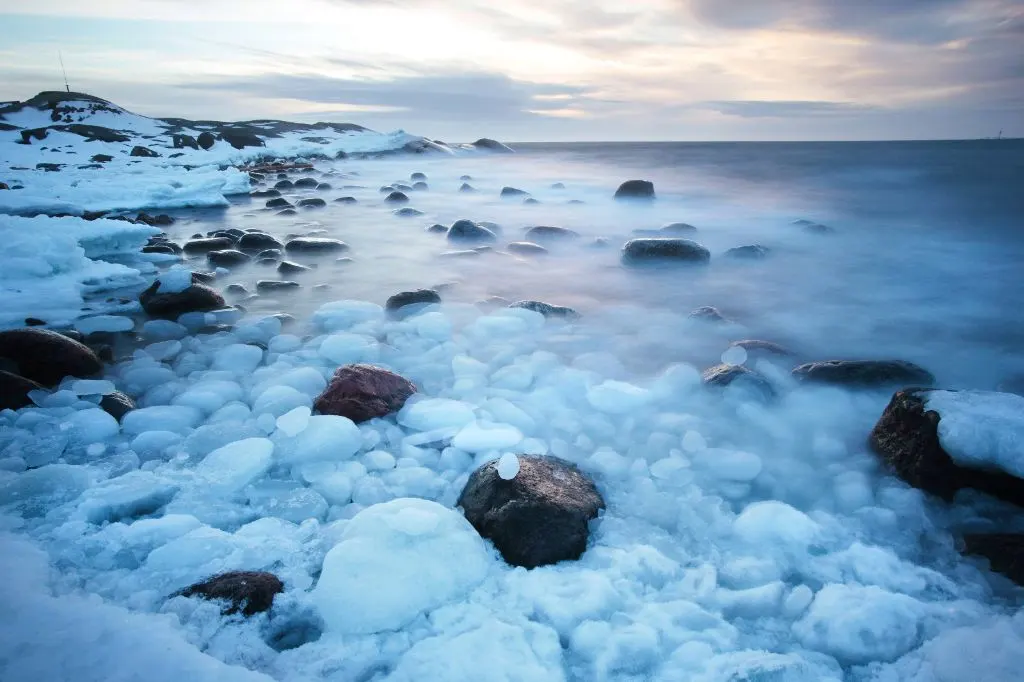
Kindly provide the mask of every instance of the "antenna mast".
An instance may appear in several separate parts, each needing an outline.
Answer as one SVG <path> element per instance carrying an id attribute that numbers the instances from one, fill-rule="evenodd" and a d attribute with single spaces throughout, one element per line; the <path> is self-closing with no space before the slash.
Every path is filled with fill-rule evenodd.
<path id="1" fill-rule="evenodd" d="M 62 56 L 61 52 L 59 50 L 58 54 L 61 67 L 64 78 L 66 90 L 70 94 L 70 88 L 67 79 L 66 70 L 63 63 Z"/>

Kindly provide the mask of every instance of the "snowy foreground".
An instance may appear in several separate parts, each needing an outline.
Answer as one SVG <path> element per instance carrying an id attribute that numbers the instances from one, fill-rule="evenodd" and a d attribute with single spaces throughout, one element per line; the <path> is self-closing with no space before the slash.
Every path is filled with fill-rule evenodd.
<path id="1" fill-rule="evenodd" d="M 132 162 L 121 143 L 88 142 L 60 131 L 22 146 L 6 131 L 3 162 L 31 170 L 0 169 L 0 180 L 26 189 L 0 192 L 0 328 L 19 327 L 28 316 L 90 332 L 136 331 L 139 342 L 95 379 L 66 378 L 56 390 L 33 393 L 34 406 L 0 414 L 0 680 L 93 682 L 140 680 L 544 681 L 814 682 L 832 680 L 951 682 L 1016 680 L 1024 666 L 1024 622 L 1018 587 L 958 552 L 953 532 L 1013 516 L 1005 505 L 983 498 L 949 506 L 887 474 L 863 443 L 888 396 L 796 383 L 785 366 L 728 351 L 725 362 L 757 366 L 780 394 L 769 403 L 741 388 L 711 391 L 695 367 L 678 363 L 646 379 L 624 376 L 615 359 L 599 353 L 555 354 L 550 345 L 593 334 L 584 321 L 549 319 L 532 310 L 507 308 L 487 313 L 470 304 L 444 304 L 397 320 L 376 303 L 338 299 L 286 329 L 279 318 L 248 315 L 225 331 L 198 333 L 205 324 L 237 321 L 231 314 L 200 314 L 174 321 L 141 319 L 135 297 L 111 303 L 106 318 L 80 318 L 83 304 L 108 291 L 140 291 L 177 259 L 137 252 L 158 228 L 80 216 L 83 211 L 219 205 L 228 193 L 249 191 L 248 174 L 218 165 L 254 159 L 258 148 L 198 150 Z M 517 455 L 550 454 L 572 462 L 594 479 L 606 503 L 581 559 L 531 570 L 510 567 L 455 506 L 471 472 L 495 459 L 503 479 L 518 475 Z M 944 411 L 943 444 L 964 463 L 978 450 L 963 443 L 989 437 L 988 460 L 1018 474 L 1021 432 L 1017 402 L 937 393 L 931 400 Z M 416 384 L 418 391 L 397 414 L 356 425 L 344 417 L 312 414 L 311 406 L 337 368 L 350 362 L 385 366 Z M 223 615 L 220 604 L 173 594 L 204 578 L 230 570 L 272 571 L 285 585 L 268 613 Z M 411 137 L 347 131 L 328 144 L 333 154 L 401 149 Z M 139 408 L 116 420 L 97 405 L 115 389 L 135 397 Z M 63 148 L 61 172 L 35 170 L 41 143 Z M 152 120 L 134 116 L 103 125 L 156 136 Z M 101 169 L 73 168 L 104 148 L 121 155 Z M 272 153 L 282 156 L 311 153 L 287 136 Z M 37 125 L 29 111 L 4 119 L 18 126 Z M 983 430 L 976 414 L 995 415 Z"/>

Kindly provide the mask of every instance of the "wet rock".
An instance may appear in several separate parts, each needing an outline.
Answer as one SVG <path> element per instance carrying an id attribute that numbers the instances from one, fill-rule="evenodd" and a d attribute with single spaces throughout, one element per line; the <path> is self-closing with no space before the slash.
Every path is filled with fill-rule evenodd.
<path id="1" fill-rule="evenodd" d="M 312 189 L 316 188 L 319 183 L 315 178 L 309 177 L 305 177 L 299 179 L 294 182 L 294 187 L 301 189 Z"/>
<path id="2" fill-rule="evenodd" d="M 522 255 L 543 255 L 549 253 L 547 249 L 540 245 L 530 242 L 511 242 L 506 247 L 508 251 L 514 253 Z"/>
<path id="3" fill-rule="evenodd" d="M 276 266 L 278 262 L 278 258 L 274 257 L 257 257 L 256 264 L 267 267 L 272 266 Z"/>
<path id="4" fill-rule="evenodd" d="M 435 304 L 440 304 L 441 300 L 440 296 L 436 290 L 430 289 L 421 289 L 417 290 L 401 292 L 392 296 L 387 299 L 385 307 L 386 311 L 393 317 L 404 317 L 415 311 L 411 309 L 403 310 L 410 306 L 416 306 L 416 311 L 425 306 Z"/>
<path id="5" fill-rule="evenodd" d="M 96 154 L 90 158 L 90 161 L 97 163 L 104 163 L 112 161 L 113 159 L 112 155 L 102 154 Z"/>
<path id="6" fill-rule="evenodd" d="M 173 134 L 172 138 L 173 142 L 173 147 L 177 149 L 188 148 L 199 150 L 199 146 L 197 140 L 192 136 L 185 134 Z"/>
<path id="7" fill-rule="evenodd" d="M 379 193 L 384 194 L 389 194 L 395 191 L 395 187 L 390 185 L 386 185 L 379 188 Z"/>
<path id="8" fill-rule="evenodd" d="M 749 353 L 760 353 L 787 357 L 795 354 L 779 344 L 769 341 L 763 340 L 750 339 L 746 340 L 733 341 L 729 347 L 741 347 Z"/>
<path id="9" fill-rule="evenodd" d="M 819 234 L 825 234 L 834 232 L 835 230 L 829 226 L 805 219 L 795 220 L 793 224 L 807 232 Z"/>
<path id="10" fill-rule="evenodd" d="M 637 235 L 642 236 L 669 237 L 693 234 L 698 231 L 695 226 L 685 223 L 671 223 L 663 226 L 655 230 L 639 229 L 632 231 Z"/>
<path id="11" fill-rule="evenodd" d="M 409 397 L 416 393 L 416 386 L 399 375 L 379 367 L 362 364 L 354 364 L 339 368 L 327 386 L 314 402 L 314 409 L 321 414 L 343 416 L 357 423 L 387 416 L 401 409 Z"/>
<path id="12" fill-rule="evenodd" d="M 322 253 L 343 251 L 349 248 L 345 242 L 336 239 L 323 237 L 297 237 L 288 241 L 285 246 L 285 250 L 289 252 Z"/>
<path id="13" fill-rule="evenodd" d="M 479 224 L 472 221 L 463 219 L 455 222 L 447 232 L 447 237 L 449 241 L 467 242 L 493 242 L 497 241 L 497 237 L 495 233 Z"/>
<path id="14" fill-rule="evenodd" d="M 207 253 L 207 259 L 213 265 L 221 267 L 235 267 L 249 263 L 252 260 L 250 256 L 238 250 L 229 249 L 225 250 L 211 251 Z"/>
<path id="15" fill-rule="evenodd" d="M 420 172 L 415 172 L 410 175 L 410 181 L 426 181 L 427 177 L 424 173 Z"/>
<path id="16" fill-rule="evenodd" d="M 152 317 L 175 320 L 181 315 L 190 312 L 208 312 L 222 308 L 226 305 L 223 297 L 213 289 L 202 284 L 193 283 L 189 288 L 179 292 L 156 293 L 160 282 L 158 280 L 140 295 L 140 302 L 146 313 Z"/>
<path id="17" fill-rule="evenodd" d="M 142 253 L 158 253 L 170 255 L 178 255 L 178 252 L 168 244 L 164 243 L 159 243 L 157 244 L 152 244 L 144 246 L 141 250 Z"/>
<path id="18" fill-rule="evenodd" d="M 468 175 L 464 175 L 460 176 L 459 180 L 463 182 L 471 181 L 473 180 L 472 176 Z"/>
<path id="19" fill-rule="evenodd" d="M 963 537 L 963 553 L 985 557 L 989 562 L 992 571 L 1002 574 L 1019 585 L 1024 585 L 1024 534 L 1008 533 L 997 533 L 993 534 L 968 534 Z"/>
<path id="20" fill-rule="evenodd" d="M 614 199 L 634 199 L 651 200 L 655 198 L 654 186 L 652 182 L 643 180 L 630 180 L 621 184 L 615 193 Z"/>
<path id="21" fill-rule="evenodd" d="M 318 183 L 315 188 L 318 191 L 328 191 L 333 189 L 332 185 L 328 183 Z"/>
<path id="22" fill-rule="evenodd" d="M 166 214 L 151 215 L 145 212 L 141 212 L 136 215 L 135 221 L 152 227 L 165 227 L 174 224 L 174 218 Z"/>
<path id="23" fill-rule="evenodd" d="M 245 295 L 249 294 L 249 291 L 244 285 L 236 283 L 232 283 L 225 288 L 225 292 L 234 295 Z"/>
<path id="24" fill-rule="evenodd" d="M 134 401 L 127 395 L 118 391 L 113 392 L 102 397 L 99 407 L 119 421 L 123 418 L 124 415 L 136 408 Z"/>
<path id="25" fill-rule="evenodd" d="M 281 216 L 294 216 L 299 214 L 294 208 L 287 208 L 278 212 L 274 215 Z"/>
<path id="26" fill-rule="evenodd" d="M 403 207 L 394 211 L 394 215 L 401 217 L 416 217 L 423 216 L 425 212 L 409 207 Z"/>
<path id="27" fill-rule="evenodd" d="M 701 306 L 690 312 L 688 318 L 698 320 L 709 322 L 728 322 L 727 318 L 723 316 L 719 310 L 713 306 Z"/>
<path id="28" fill-rule="evenodd" d="M 279 190 L 271 188 L 271 189 L 262 190 L 250 192 L 250 196 L 254 198 L 273 198 L 280 197 L 281 193 Z"/>
<path id="29" fill-rule="evenodd" d="M 185 243 L 183 249 L 185 253 L 190 254 L 208 253 L 212 251 L 216 251 L 230 249 L 234 246 L 234 240 L 228 237 L 209 237 L 189 240 Z"/>
<path id="30" fill-rule="evenodd" d="M 409 201 L 408 196 L 404 193 L 400 191 L 392 191 L 385 199 L 385 201 L 391 203 L 405 203 Z"/>
<path id="31" fill-rule="evenodd" d="M 525 309 L 540 313 L 546 318 L 554 318 L 559 319 L 574 320 L 580 317 L 579 313 L 575 310 L 569 307 L 553 305 L 545 302 L 530 300 L 525 300 L 512 303 L 507 307 Z"/>
<path id="32" fill-rule="evenodd" d="M 303 198 L 298 203 L 299 207 L 310 209 L 315 208 L 323 208 L 327 205 L 325 200 L 320 198 Z"/>
<path id="33" fill-rule="evenodd" d="M 238 248 L 245 251 L 256 251 L 266 249 L 278 249 L 283 248 L 283 244 L 274 237 L 266 233 L 254 232 L 248 232 L 241 236 L 238 242 Z"/>
<path id="34" fill-rule="evenodd" d="M 506 186 L 501 189 L 500 195 L 502 198 L 519 197 L 523 197 L 528 196 L 529 193 L 523 190 L 508 186 Z"/>
<path id="35" fill-rule="evenodd" d="M 546 242 L 575 240 L 581 237 L 579 233 L 570 229 L 554 226 L 542 226 L 530 227 L 525 234 L 525 239 L 528 241 L 541 243 Z"/>
<path id="36" fill-rule="evenodd" d="M 394 183 L 393 185 L 394 189 L 398 191 L 407 193 L 413 191 L 413 187 L 407 184 L 401 183 Z"/>
<path id="37" fill-rule="evenodd" d="M 38 318 L 30 317 L 26 317 L 23 323 L 27 326 L 42 326 L 46 324 L 45 321 Z"/>
<path id="38" fill-rule="evenodd" d="M 271 248 L 259 252 L 256 256 L 256 258 L 261 259 L 267 259 L 278 260 L 282 258 L 284 254 L 283 250 L 278 248 Z"/>
<path id="39" fill-rule="evenodd" d="M 348 196 L 344 196 L 333 200 L 337 203 L 349 204 L 353 204 L 357 203 L 357 199 L 354 197 Z"/>
<path id="40" fill-rule="evenodd" d="M 563 190 L 566 188 L 564 184 L 565 183 L 557 182 L 550 185 L 551 190 L 552 189 L 559 190 Z"/>
<path id="41" fill-rule="evenodd" d="M 291 180 L 287 179 L 282 179 L 275 183 L 274 188 L 278 190 L 288 190 L 294 188 L 294 184 Z"/>
<path id="42" fill-rule="evenodd" d="M 144 146 L 136 146 L 131 149 L 130 156 L 133 157 L 137 157 L 153 158 L 161 156 L 158 153 Z"/>
<path id="43" fill-rule="evenodd" d="M 248 147 L 261 147 L 265 146 L 264 141 L 254 134 L 235 130 L 226 130 L 221 132 L 221 139 L 229 144 L 236 149 L 242 149 Z"/>
<path id="44" fill-rule="evenodd" d="M 724 255 L 727 257 L 738 259 L 757 260 L 766 258 L 769 253 L 769 248 L 759 245 L 746 245 L 744 246 L 732 248 L 727 250 Z"/>
<path id="45" fill-rule="evenodd" d="M 0 331 L 0 355 L 5 370 L 47 387 L 56 386 L 65 376 L 90 377 L 102 371 L 103 365 L 93 350 L 79 342 L 52 331 L 37 327 Z"/>
<path id="46" fill-rule="evenodd" d="M 35 390 L 44 390 L 43 385 L 11 372 L 0 370 L 0 410 L 10 409 L 15 410 L 34 404 L 28 394 Z"/>
<path id="47" fill-rule="evenodd" d="M 267 611 L 272 607 L 274 597 L 285 589 L 282 581 L 274 575 L 267 572 L 235 571 L 218 575 L 185 588 L 178 595 L 188 597 L 198 597 L 209 600 L 226 602 L 224 609 L 224 614 L 232 614 L 240 612 L 246 617 Z"/>
<path id="48" fill-rule="evenodd" d="M 312 268 L 290 261 L 281 261 L 277 266 L 277 271 L 283 274 L 292 274 L 311 271 Z"/>
<path id="49" fill-rule="evenodd" d="M 434 224 L 425 229 L 431 233 L 447 233 L 449 228 L 447 226 L 439 224 Z"/>
<path id="50" fill-rule="evenodd" d="M 266 202 L 266 208 L 294 208 L 294 205 L 292 204 L 286 199 L 282 197 L 277 197 L 270 200 Z"/>
<path id="51" fill-rule="evenodd" d="M 767 400 L 775 395 L 774 389 L 769 381 L 760 373 L 740 365 L 719 364 L 704 371 L 702 375 L 702 383 L 707 387 L 723 388 L 735 386 L 745 389 Z"/>
<path id="52" fill-rule="evenodd" d="M 518 470 L 510 481 L 501 477 L 497 460 L 493 461 L 476 470 L 470 477 L 458 501 L 467 519 L 482 536 L 491 540 L 509 564 L 531 568 L 577 559 L 585 552 L 590 531 L 589 524 L 606 505 L 592 480 L 573 465 L 557 458 L 519 455 Z"/>
<path id="53" fill-rule="evenodd" d="M 197 142 L 200 147 L 205 150 L 209 150 L 214 146 L 216 139 L 213 134 L 207 131 L 200 134 L 197 139 Z"/>
<path id="54" fill-rule="evenodd" d="M 809 363 L 799 366 L 792 370 L 793 377 L 801 381 L 824 383 L 857 387 L 918 386 L 928 386 L 934 383 L 934 375 L 917 365 L 906 361 L 855 360 L 834 360 Z"/>
<path id="55" fill-rule="evenodd" d="M 35 167 L 38 170 L 42 170 L 48 172 L 59 172 L 63 166 L 63 164 L 51 163 L 37 163 Z"/>
<path id="56" fill-rule="evenodd" d="M 540 201 L 532 197 L 529 197 L 524 200 L 523 204 L 526 205 L 537 205 L 541 203 Z"/>
<path id="57" fill-rule="evenodd" d="M 513 153 L 513 150 L 509 147 L 495 140 L 487 138 L 481 138 L 471 144 L 478 149 L 485 150 L 497 153 Z"/>
<path id="58" fill-rule="evenodd" d="M 256 285 L 257 291 L 264 292 L 286 290 L 298 288 L 300 287 L 300 283 L 293 281 L 267 280 L 259 280 Z"/>
<path id="59" fill-rule="evenodd" d="M 628 265 L 638 265 L 648 263 L 708 263 L 710 259 L 710 253 L 706 248 L 694 241 L 678 238 L 641 238 L 628 241 L 623 248 L 622 261 Z"/>
<path id="60" fill-rule="evenodd" d="M 412 184 L 412 190 L 417 191 L 426 191 L 430 189 L 426 182 L 419 181 Z"/>
<path id="61" fill-rule="evenodd" d="M 192 279 L 193 283 L 204 284 L 210 284 L 216 280 L 216 274 L 211 272 L 211 273 L 206 272 L 192 271 Z"/>
<path id="62" fill-rule="evenodd" d="M 472 186 L 467 183 L 463 183 L 458 190 L 461 192 L 470 193 L 478 191 Z"/>

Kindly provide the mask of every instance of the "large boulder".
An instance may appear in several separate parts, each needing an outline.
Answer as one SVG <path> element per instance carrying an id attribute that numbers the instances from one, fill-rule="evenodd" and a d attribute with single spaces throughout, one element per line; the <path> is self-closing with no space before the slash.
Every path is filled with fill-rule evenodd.
<path id="1" fill-rule="evenodd" d="M 199 144 L 195 138 L 186 134 L 173 134 L 173 147 L 178 149 L 189 148 L 199 150 Z"/>
<path id="2" fill-rule="evenodd" d="M 215 576 L 186 588 L 177 595 L 188 597 L 198 597 L 210 600 L 225 602 L 223 612 L 229 614 L 241 612 L 244 616 L 252 616 L 270 609 L 277 594 L 283 592 L 284 586 L 280 579 L 268 572 L 234 571 Z"/>
<path id="3" fill-rule="evenodd" d="M 710 259 L 710 251 L 698 243 L 690 240 L 678 238 L 642 238 L 630 240 L 623 246 L 622 259 L 625 264 L 630 265 L 676 263 L 708 263 Z"/>
<path id="4" fill-rule="evenodd" d="M 1024 398 L 1013 394 L 972 391 L 943 391 L 915 388 L 896 392 L 870 435 L 869 444 L 892 468 L 898 476 L 913 486 L 949 500 L 961 489 L 972 488 L 1024 507 Z"/>
<path id="5" fill-rule="evenodd" d="M 509 147 L 495 140 L 487 138 L 482 138 L 472 143 L 472 146 L 484 150 L 500 153 L 513 153 L 513 150 Z"/>
<path id="6" fill-rule="evenodd" d="M 278 249 L 283 248 L 283 244 L 274 237 L 266 233 L 254 232 L 244 233 L 237 245 L 240 250 L 247 251 L 259 251 L 267 249 Z"/>
<path id="7" fill-rule="evenodd" d="M 991 570 L 1002 574 L 1020 585 L 1024 585 L 1024 534 L 1008 533 L 996 533 L 992 534 L 968 534 L 963 537 L 963 553 L 985 557 L 989 561 Z"/>
<path id="8" fill-rule="evenodd" d="M 463 219 L 455 222 L 447 232 L 447 237 L 449 241 L 467 242 L 493 242 L 497 241 L 497 237 L 495 233 L 487 228 L 470 220 Z"/>
<path id="9" fill-rule="evenodd" d="M 437 291 L 432 289 L 420 289 L 417 290 L 401 292 L 392 296 L 387 299 L 385 306 L 386 311 L 391 315 L 397 317 L 404 317 L 409 311 L 402 310 L 408 306 L 417 306 L 418 309 L 428 305 L 441 303 L 441 298 Z"/>
<path id="10" fill-rule="evenodd" d="M 95 352 L 83 344 L 55 332 L 37 327 L 0 331 L 0 359 L 5 370 L 46 387 L 55 386 L 66 376 L 85 377 L 94 376 L 102 371 L 103 364 Z"/>
<path id="11" fill-rule="evenodd" d="M 45 387 L 35 382 L 13 373 L 0 370 L 0 410 L 10 409 L 14 410 L 31 405 L 32 401 L 28 394 L 34 390 L 41 390 Z"/>
<path id="12" fill-rule="evenodd" d="M 655 198 L 654 186 L 652 182 L 644 180 L 630 180 L 621 184 L 615 193 L 614 199 L 632 199 L 651 200 Z"/>
<path id="13" fill-rule="evenodd" d="M 592 480 L 568 462 L 549 456 L 506 456 L 500 460 L 491 462 L 476 470 L 470 477 L 458 501 L 467 519 L 482 536 L 491 540 L 509 564 L 531 568 L 579 558 L 586 549 L 589 533 L 589 524 L 605 506 L 604 501 Z"/>
<path id="14" fill-rule="evenodd" d="M 200 134 L 197 139 L 197 143 L 202 149 L 207 150 L 211 149 L 216 144 L 216 137 L 211 132 L 207 131 Z"/>
<path id="15" fill-rule="evenodd" d="M 152 317 L 173 320 L 188 312 L 208 312 L 225 307 L 225 300 L 217 291 L 205 285 L 193 282 L 190 286 L 180 291 L 171 291 L 159 292 L 161 281 L 157 280 L 148 288 L 140 294 L 140 302 L 145 312 Z"/>
<path id="16" fill-rule="evenodd" d="M 285 250 L 289 252 L 322 253 L 345 251 L 350 247 L 344 242 L 336 239 L 323 237 L 297 237 L 288 241 L 285 246 Z"/>
<path id="17" fill-rule="evenodd" d="M 793 369 L 792 374 L 798 381 L 832 384 L 859 387 L 913 386 L 926 386 L 934 383 L 934 375 L 917 365 L 906 361 L 854 360 L 834 360 L 807 363 Z"/>
<path id="18" fill-rule="evenodd" d="M 415 385 L 399 375 L 383 368 L 362 364 L 354 364 L 339 368 L 327 386 L 314 402 L 314 409 L 321 414 L 343 416 L 357 423 L 386 416 L 400 410 L 408 398 L 416 392 Z"/>

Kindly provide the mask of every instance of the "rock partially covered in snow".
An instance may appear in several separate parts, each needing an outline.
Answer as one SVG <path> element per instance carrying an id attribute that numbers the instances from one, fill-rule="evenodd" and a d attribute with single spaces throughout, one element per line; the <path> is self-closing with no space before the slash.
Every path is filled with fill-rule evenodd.
<path id="1" fill-rule="evenodd" d="M 915 389 L 896 393 L 871 433 L 870 444 L 903 479 L 912 485 L 947 499 L 963 488 L 973 488 L 1024 507 L 1024 397 L 1013 394 L 972 391 L 938 391 Z"/>
<path id="2" fill-rule="evenodd" d="M 344 416 L 357 423 L 385 416 L 401 409 L 408 398 L 416 392 L 416 386 L 401 376 L 383 368 L 364 364 L 355 364 L 339 368 L 325 389 L 316 399 L 314 407 L 320 414 Z"/>
<path id="3" fill-rule="evenodd" d="M 903 361 L 853 360 L 835 360 L 809 363 L 796 367 L 792 372 L 793 376 L 801 381 L 824 383 L 862 387 L 895 386 L 927 386 L 934 383 L 934 376 L 926 370 L 912 363 Z"/>
<path id="4" fill-rule="evenodd" d="M 579 558 L 586 549 L 590 523 L 604 507 L 604 501 L 593 482 L 572 464 L 553 457 L 517 456 L 519 469 L 510 480 L 500 474 L 510 472 L 509 462 L 490 462 L 474 472 L 467 483 L 458 501 L 470 523 L 485 537 L 492 540 L 507 562 L 514 565 L 531 568 Z"/>
<path id="5" fill-rule="evenodd" d="M 327 553 L 313 598 L 330 632 L 345 634 L 365 634 L 401 628 L 422 613 L 462 598 L 484 579 L 493 560 L 482 539 L 458 512 L 426 500 L 405 498 L 374 505 L 358 513 L 345 527 L 338 544 Z"/>
<path id="6" fill-rule="evenodd" d="M 705 386 L 722 388 L 729 387 L 735 387 L 745 389 L 764 398 L 770 398 L 774 396 L 775 392 L 770 382 L 762 375 L 741 365 L 735 364 L 721 364 L 705 370 L 702 376 L 702 381 Z"/>
<path id="7" fill-rule="evenodd" d="M 0 359 L 4 360 L 5 369 L 44 386 L 55 386 L 66 376 L 87 377 L 92 376 L 102 371 L 103 364 L 93 351 L 84 345 L 65 336 L 49 330 L 38 328 L 24 328 L 0 332 Z"/>
<path id="8" fill-rule="evenodd" d="M 173 320 L 188 312 L 208 312 L 225 307 L 225 300 L 220 294 L 211 288 L 204 285 L 195 283 L 180 291 L 161 293 L 159 280 L 140 294 L 140 302 L 146 313 L 153 317 Z"/>
<path id="9" fill-rule="evenodd" d="M 630 265 L 638 265 L 648 263 L 706 263 L 710 261 L 710 251 L 696 242 L 690 240 L 678 238 L 641 238 L 628 241 L 623 248 L 622 257 L 623 263 Z"/>
<path id="10" fill-rule="evenodd" d="M 179 596 L 192 597 L 199 597 L 210 600 L 225 602 L 223 612 L 229 614 L 241 612 L 244 616 L 252 616 L 270 609 L 277 594 L 283 592 L 284 586 L 281 580 L 272 573 L 249 571 L 234 571 L 215 576 L 190 586 L 179 592 Z"/>

